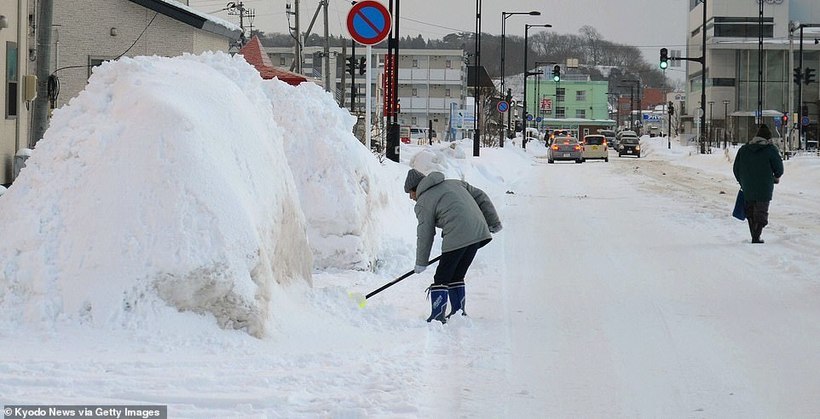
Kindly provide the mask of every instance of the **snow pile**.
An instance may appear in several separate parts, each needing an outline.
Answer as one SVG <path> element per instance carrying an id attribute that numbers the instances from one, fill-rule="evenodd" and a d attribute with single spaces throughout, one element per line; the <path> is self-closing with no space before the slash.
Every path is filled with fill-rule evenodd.
<path id="1" fill-rule="evenodd" d="M 265 94 L 258 73 L 241 58 L 216 52 L 197 56 L 124 58 L 96 69 L 85 91 L 63 108 L 56 110 L 49 129 L 17 180 L 0 201 L 0 298 L 0 319 L 46 323 L 65 318 L 101 326 L 122 324 L 165 306 L 157 298 L 178 310 L 212 314 L 223 328 L 239 328 L 255 336 L 264 335 L 272 297 L 285 283 L 309 283 L 312 260 L 296 187 L 283 149 L 283 131 L 274 122 L 270 100 Z"/>
<path id="2" fill-rule="evenodd" d="M 396 216 L 413 220 L 411 207 L 402 190 L 404 168 L 389 161 L 383 168 L 378 161 L 352 133 L 356 120 L 348 111 L 339 107 L 331 96 L 318 85 L 306 83 L 296 87 L 277 81 L 265 83 L 265 91 L 273 103 L 274 120 L 287 132 L 284 144 L 308 224 L 308 232 L 316 269 L 338 268 L 343 269 L 371 269 L 383 256 L 380 252 L 393 229 L 385 226 L 385 220 L 397 220 L 386 215 L 397 207 L 396 201 L 407 201 L 407 210 Z"/>

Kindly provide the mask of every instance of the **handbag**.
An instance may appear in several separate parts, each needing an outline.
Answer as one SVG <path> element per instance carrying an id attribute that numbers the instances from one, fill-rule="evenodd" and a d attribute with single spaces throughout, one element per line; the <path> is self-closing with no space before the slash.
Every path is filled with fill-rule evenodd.
<path id="1" fill-rule="evenodd" d="M 745 200 L 742 188 L 738 192 L 732 214 L 732 216 L 742 221 L 746 219 L 745 208 Z"/>

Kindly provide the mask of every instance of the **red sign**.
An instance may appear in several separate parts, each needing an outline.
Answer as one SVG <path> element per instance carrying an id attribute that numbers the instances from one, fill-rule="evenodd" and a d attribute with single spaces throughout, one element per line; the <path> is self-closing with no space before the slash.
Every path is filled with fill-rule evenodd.
<path id="1" fill-rule="evenodd" d="M 548 98 L 542 98 L 540 104 L 540 109 L 541 111 L 550 112 L 552 111 L 552 99 Z"/>
<path id="2" fill-rule="evenodd" d="M 383 84 L 384 100 L 384 106 L 383 111 L 385 117 L 391 117 L 396 115 L 400 110 L 394 106 L 394 98 L 396 94 L 394 79 L 394 62 L 393 55 L 388 53 L 384 57 L 384 68 L 382 84 Z"/>
<path id="3" fill-rule="evenodd" d="M 347 28 L 352 38 L 357 42 L 364 45 L 374 45 L 383 41 L 388 35 L 391 29 L 392 18 L 389 12 L 381 3 L 371 0 L 365 0 L 356 3 L 351 9 L 347 17 Z"/>

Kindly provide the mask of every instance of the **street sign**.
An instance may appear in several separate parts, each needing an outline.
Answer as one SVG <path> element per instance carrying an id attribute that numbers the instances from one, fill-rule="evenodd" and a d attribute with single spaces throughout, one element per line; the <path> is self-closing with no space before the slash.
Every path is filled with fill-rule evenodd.
<path id="1" fill-rule="evenodd" d="M 803 126 L 807 126 L 810 124 L 810 120 L 808 116 L 803 116 L 802 121 L 801 119 L 801 123 Z"/>
<path id="2" fill-rule="evenodd" d="M 527 114 L 526 119 L 528 121 L 532 121 L 533 119 L 533 115 L 531 114 Z"/>
<path id="3" fill-rule="evenodd" d="M 541 116 L 537 116 L 539 117 L 536 117 L 536 122 L 539 123 L 543 120 Z"/>
<path id="4" fill-rule="evenodd" d="M 774 123 L 776 127 L 780 128 L 782 124 L 782 122 L 780 118 L 774 118 Z"/>
<path id="5" fill-rule="evenodd" d="M 509 110 L 509 106 L 507 102 L 505 101 L 499 101 L 497 104 L 497 108 L 498 112 L 503 113 L 507 112 Z"/>
<path id="6" fill-rule="evenodd" d="M 365 0 L 356 3 L 351 9 L 347 17 L 347 28 L 351 37 L 357 42 L 364 45 L 374 45 L 383 41 L 389 33 L 391 28 L 391 16 L 389 12 L 381 3 L 371 0 Z"/>

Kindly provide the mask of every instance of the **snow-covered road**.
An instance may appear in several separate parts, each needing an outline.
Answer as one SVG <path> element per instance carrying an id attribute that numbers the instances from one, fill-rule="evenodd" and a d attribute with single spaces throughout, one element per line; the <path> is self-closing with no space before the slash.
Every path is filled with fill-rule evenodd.
<path id="1" fill-rule="evenodd" d="M 367 292 L 390 280 L 387 275 L 353 271 L 314 272 L 314 289 L 295 289 L 274 301 L 277 333 L 259 341 L 239 331 L 222 331 L 200 316 L 184 312 L 156 330 L 99 330 L 60 322 L 52 328 L 0 327 L 0 403 L 125 404 L 168 404 L 171 418 L 245 417 L 477 417 L 820 417 L 820 286 L 817 255 L 805 249 L 818 246 L 818 227 L 803 215 L 818 210 L 817 192 L 800 190 L 789 182 L 789 170 L 773 201 L 771 226 L 764 230 L 765 246 L 750 245 L 745 224 L 728 216 L 736 188 L 726 161 L 712 169 L 676 164 L 677 157 L 650 150 L 644 158 L 550 165 L 534 154 L 500 185 L 487 185 L 503 217 L 505 229 L 480 251 L 467 280 L 467 318 L 455 318 L 446 325 L 424 323 L 429 306 L 423 291 L 432 278 L 432 270 L 408 278 L 374 297 L 363 310 L 347 300 L 346 291 Z M 491 162 L 509 150 L 486 149 L 476 164 L 482 172 L 493 173 Z"/>

